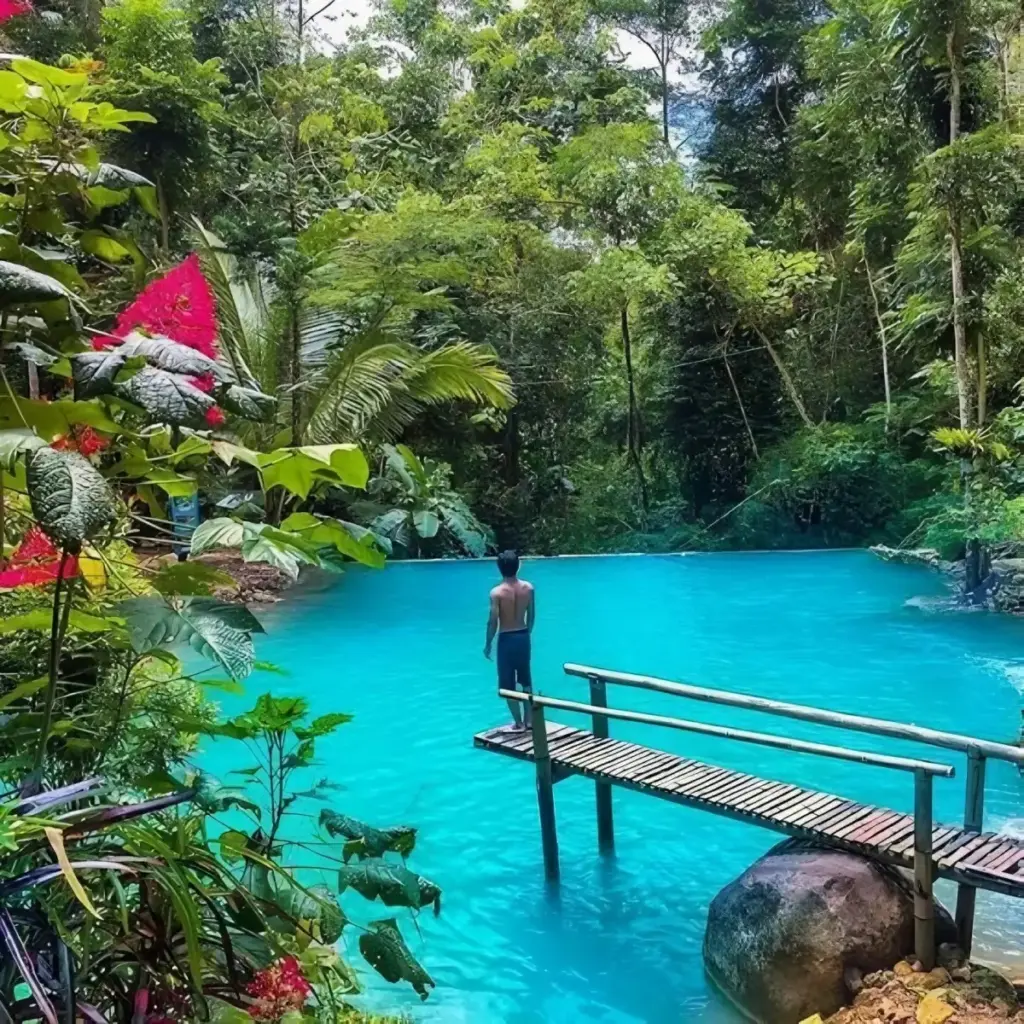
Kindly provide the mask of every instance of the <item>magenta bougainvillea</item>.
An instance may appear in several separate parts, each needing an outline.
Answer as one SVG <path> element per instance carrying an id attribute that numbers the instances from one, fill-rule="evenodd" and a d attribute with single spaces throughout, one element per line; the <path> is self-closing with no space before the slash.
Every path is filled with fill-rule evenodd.
<path id="1" fill-rule="evenodd" d="M 202 273 L 197 255 L 193 252 L 186 259 L 159 278 L 151 282 L 118 317 L 111 336 L 102 336 L 93 343 L 97 348 L 111 347 L 131 332 L 140 330 L 147 334 L 167 337 L 181 344 L 199 351 L 211 358 L 216 358 L 217 327 L 214 298 Z"/>
<path id="2" fill-rule="evenodd" d="M 32 5 L 26 0 L 0 0 L 0 22 L 5 21 L 15 16 L 31 12 L 33 9 Z"/>
<path id="3" fill-rule="evenodd" d="M 201 269 L 197 253 L 191 253 L 188 257 L 161 277 L 151 282 L 119 316 L 112 332 L 94 337 L 92 345 L 95 350 L 113 349 L 132 332 L 163 337 L 195 350 L 212 359 L 217 357 L 217 326 L 215 300 Z M 216 383 L 211 373 L 186 378 L 189 385 L 207 395 L 214 390 Z M 218 406 L 207 409 L 205 419 L 208 427 L 217 428 L 225 424 L 225 415 Z"/>
<path id="4" fill-rule="evenodd" d="M 8 589 L 25 586 L 39 586 L 53 582 L 60 574 L 60 554 L 49 538 L 38 525 L 33 525 L 27 530 L 5 569 L 0 572 L 0 588 Z M 79 571 L 77 558 L 69 557 L 65 562 L 62 578 L 67 579 L 77 575 Z"/>

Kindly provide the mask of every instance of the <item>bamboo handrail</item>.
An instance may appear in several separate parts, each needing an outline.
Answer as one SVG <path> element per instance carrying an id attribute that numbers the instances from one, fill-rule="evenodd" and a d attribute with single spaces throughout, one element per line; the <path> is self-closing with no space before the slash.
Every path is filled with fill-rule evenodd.
<path id="1" fill-rule="evenodd" d="M 811 754 L 873 766 L 913 772 L 922 772 L 928 775 L 949 778 L 954 776 L 955 770 L 952 766 L 924 760 L 871 753 L 850 748 L 793 739 L 773 734 L 736 729 L 665 716 L 606 707 L 502 689 L 498 693 L 503 698 L 543 707 L 657 726 L 782 749 L 793 752 Z"/>

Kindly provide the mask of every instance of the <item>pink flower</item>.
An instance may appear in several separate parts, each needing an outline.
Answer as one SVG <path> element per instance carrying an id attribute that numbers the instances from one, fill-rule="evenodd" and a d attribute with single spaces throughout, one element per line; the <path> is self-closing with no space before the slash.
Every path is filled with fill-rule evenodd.
<path id="1" fill-rule="evenodd" d="M 133 303 L 120 314 L 113 332 L 114 337 L 123 338 L 134 330 L 140 329 L 151 335 L 162 335 L 213 358 L 216 354 L 217 323 L 213 296 L 200 268 L 198 256 L 193 252 L 186 259 L 146 287 Z M 100 338 L 93 341 L 94 348 Z"/>
<path id="2" fill-rule="evenodd" d="M 13 555 L 12 560 L 18 562 L 24 562 L 40 558 L 52 558 L 57 556 L 58 552 L 50 539 L 37 524 L 33 524 L 25 531 L 20 544 Z"/>
<path id="3" fill-rule="evenodd" d="M 216 428 L 222 426 L 225 422 L 226 418 L 222 410 L 218 406 L 213 406 L 206 411 L 205 416 L 206 423 L 212 428 Z"/>
<path id="4" fill-rule="evenodd" d="M 198 376 L 190 377 L 189 382 L 194 388 L 205 393 L 209 393 L 214 390 L 216 383 L 212 373 L 205 373 Z"/>
<path id="5" fill-rule="evenodd" d="M 60 555 L 49 538 L 37 525 L 33 525 L 25 533 L 20 544 L 11 557 L 8 567 L 0 572 L 0 588 L 10 589 L 25 586 L 38 586 L 53 582 L 60 575 Z M 65 561 L 62 579 L 68 579 L 77 575 L 79 570 L 77 558 L 72 556 Z"/>
<path id="6" fill-rule="evenodd" d="M 5 21 L 15 16 L 23 14 L 30 13 L 33 9 L 31 4 L 25 0 L 0 0 L 0 22 Z"/>

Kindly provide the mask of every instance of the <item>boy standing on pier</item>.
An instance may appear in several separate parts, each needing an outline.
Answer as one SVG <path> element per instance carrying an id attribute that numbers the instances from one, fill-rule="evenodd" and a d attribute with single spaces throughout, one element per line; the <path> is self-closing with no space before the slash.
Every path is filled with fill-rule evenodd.
<path id="1" fill-rule="evenodd" d="M 515 551 L 507 550 L 498 555 L 497 562 L 503 581 L 490 591 L 490 606 L 484 651 L 484 656 L 490 660 L 493 641 L 497 633 L 497 669 L 499 689 L 513 690 L 518 686 L 525 693 L 532 693 L 530 636 L 535 622 L 535 599 L 534 588 L 528 581 L 518 579 L 519 558 Z M 523 731 L 531 726 L 531 707 L 524 703 L 522 718 L 518 701 L 507 700 L 517 731 Z"/>

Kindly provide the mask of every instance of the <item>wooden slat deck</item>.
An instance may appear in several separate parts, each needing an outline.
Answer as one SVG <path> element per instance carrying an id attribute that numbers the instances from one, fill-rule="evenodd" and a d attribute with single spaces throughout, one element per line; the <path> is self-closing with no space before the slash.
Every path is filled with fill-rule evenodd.
<path id="1" fill-rule="evenodd" d="M 867 854 L 900 867 L 914 868 L 914 817 L 799 786 L 772 781 L 617 739 L 595 737 L 590 731 L 547 722 L 548 746 L 555 780 L 576 775 L 638 791 L 801 838 L 816 840 L 834 847 Z M 959 827 L 938 825 L 933 829 L 932 840 L 936 876 L 1017 897 L 1024 897 L 1024 840 L 988 832 L 967 831 Z M 496 728 L 474 736 L 475 747 L 526 761 L 534 761 L 533 735 Z"/>

